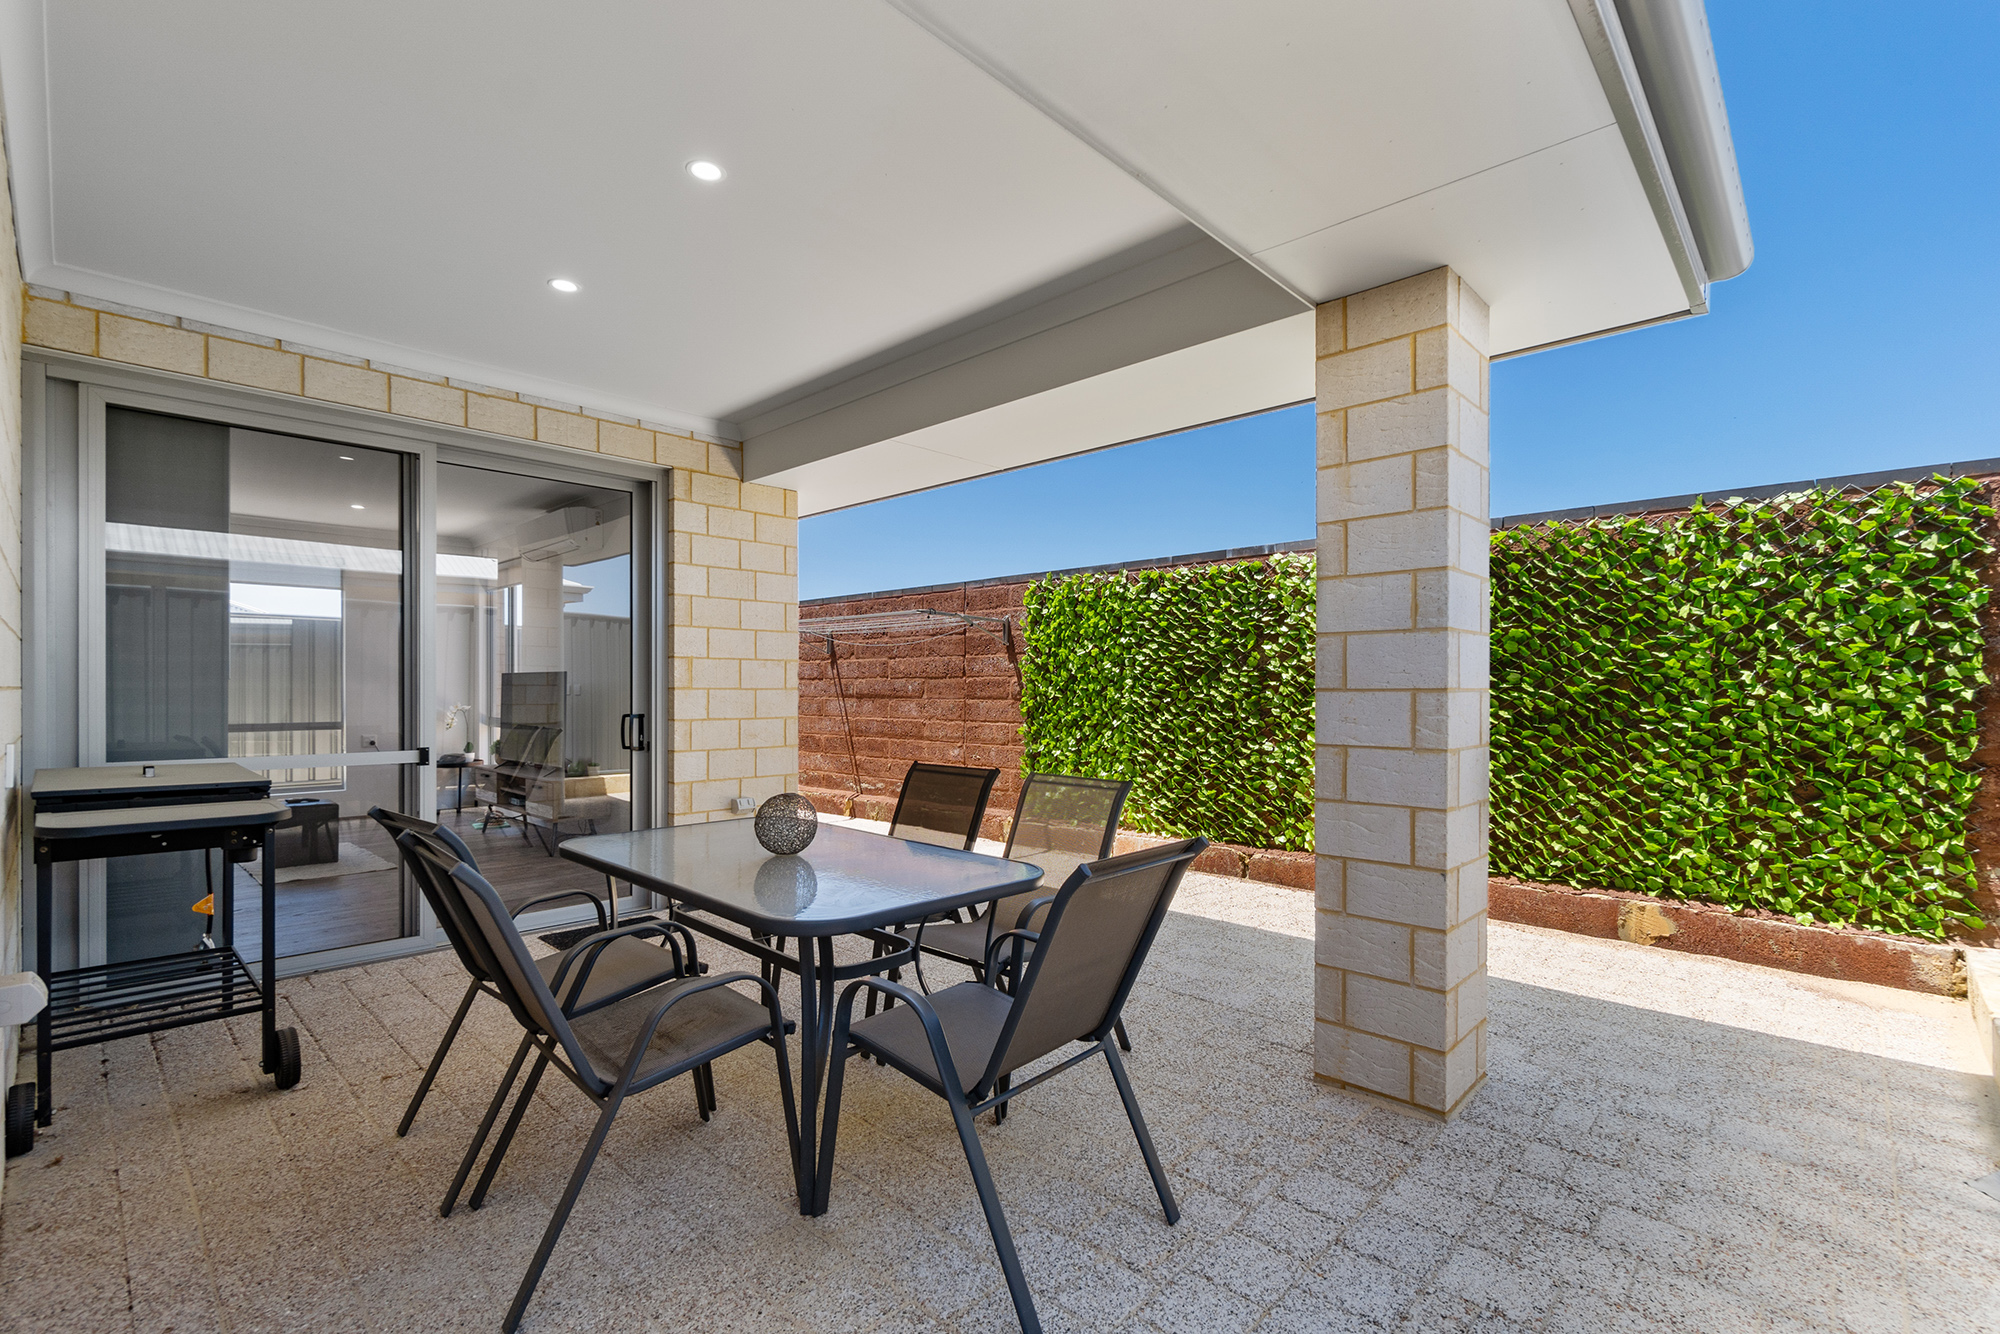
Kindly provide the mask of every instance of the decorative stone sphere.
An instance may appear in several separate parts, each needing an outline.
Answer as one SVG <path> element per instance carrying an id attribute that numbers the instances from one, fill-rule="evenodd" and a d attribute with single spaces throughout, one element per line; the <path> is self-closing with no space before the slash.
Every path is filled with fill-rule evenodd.
<path id="1" fill-rule="evenodd" d="M 802 852 L 815 838 L 818 827 L 817 810 L 808 799 L 797 793 L 786 792 L 771 797 L 760 806 L 754 820 L 754 831 L 760 845 L 773 854 L 790 855 Z"/>

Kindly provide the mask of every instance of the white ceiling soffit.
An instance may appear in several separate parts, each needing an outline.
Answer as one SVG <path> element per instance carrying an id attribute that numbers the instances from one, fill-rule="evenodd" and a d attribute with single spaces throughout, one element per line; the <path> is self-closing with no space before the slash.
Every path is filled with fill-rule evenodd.
<path id="1" fill-rule="evenodd" d="M 1104 266 L 1150 262 L 1156 246 L 1211 245 L 1207 264 L 1255 271 L 1195 233 L 1171 207 L 881 0 L 742 0 L 703 6 L 624 0 L 574 7 L 515 0 L 444 6 L 352 0 L 336 5 L 276 5 L 250 0 L 42 5 L 34 0 L 0 0 L 0 63 L 23 262 L 30 282 L 654 421 L 734 436 L 732 412 L 777 402 L 826 376 Z M 696 157 L 723 164 L 727 178 L 706 186 L 683 170 Z M 560 275 L 583 289 L 565 298 L 545 285 Z"/>
<path id="2" fill-rule="evenodd" d="M 1709 270 L 1731 275 L 1748 262 L 1748 231 L 1700 0 L 1439 0 L 1390 6 L 1361 0 L 1256 0 L 1223 7 L 1194 0 L 1021 0 L 1002 7 L 969 0 L 889 0 L 954 49 L 1167 200 L 1217 242 L 1213 255 L 1191 246 L 1173 253 L 1240 298 L 1210 318 L 1234 323 L 1258 310 L 1247 273 L 1218 265 L 1228 251 L 1307 305 L 1449 264 L 1493 305 L 1493 351 L 1502 356 L 1705 310 Z M 1082 318 L 1052 300 L 1004 325 L 981 316 L 969 332 L 840 373 L 770 410 L 745 412 L 748 471 L 800 489 L 802 513 L 817 512 L 1311 397 L 1309 377 L 1245 373 L 1248 347 L 1310 357 L 1296 320 L 1181 347 L 1157 366 L 1104 370 L 1142 350 L 1139 332 L 1181 343 L 1202 303 L 1188 279 Z M 1173 326 L 1145 328 L 1146 318 L 1171 307 L 1181 312 Z M 1182 410 L 1178 422 L 1161 421 L 1163 401 Z M 1639 38 L 1628 43 L 1623 8 Z M 1149 255 L 1150 273 L 1172 261 Z"/>
<path id="3" fill-rule="evenodd" d="M 1705 278 L 1682 220 L 1647 108 L 1609 0 L 1412 0 L 1252 0 L 1223 6 L 1196 0 L 891 1 L 1130 173 L 1288 289 L 1315 303 L 1448 263 L 1492 304 L 1494 353 L 1509 353 L 1702 308 Z M 1584 27 L 1610 28 L 1607 52 L 1592 51 Z"/>
<path id="4" fill-rule="evenodd" d="M 526 0 L 447 8 L 362 0 L 326 7 L 230 0 L 72 5 L 0 0 L 0 59 L 22 258 L 30 282 L 745 441 L 750 475 L 799 481 L 810 509 L 830 508 L 1309 397 L 1310 342 L 1287 334 L 1307 304 L 1450 263 L 1493 305 L 1494 351 L 1514 352 L 1701 308 L 1702 258 L 1729 257 L 1703 233 L 1742 221 L 1722 111 L 1697 0 L 1010 0 L 744 0 L 700 7 L 624 0 L 556 9 Z M 682 170 L 696 156 L 723 163 L 726 180 L 703 186 Z M 1244 360 L 1253 347 L 1301 361 L 1262 373 Z M 1708 172 L 1686 207 L 1672 176 Z M 572 298 L 546 288 L 559 275 L 583 285 Z M 1046 415 L 1059 403 L 1090 428 Z"/>

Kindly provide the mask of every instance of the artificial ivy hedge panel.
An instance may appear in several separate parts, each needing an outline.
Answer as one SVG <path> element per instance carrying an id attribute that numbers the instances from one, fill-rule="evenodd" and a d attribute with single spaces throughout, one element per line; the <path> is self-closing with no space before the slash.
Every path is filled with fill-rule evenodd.
<path id="1" fill-rule="evenodd" d="M 1493 536 L 1491 868 L 1496 872 L 1573 886 L 1598 886 L 1775 910 L 1800 917 L 1939 937 L 1977 925 L 1967 816 L 1980 778 L 1970 762 L 1975 746 L 1991 511 L 1974 482 L 1959 478 L 1936 486 L 1895 485 L 1857 496 L 1817 492 L 1694 512 L 1666 523 L 1630 519 L 1516 528 Z"/>
<path id="2" fill-rule="evenodd" d="M 1312 849 L 1314 634 L 1314 563 L 1309 557 L 1278 555 L 1266 561 L 1039 580 L 1025 594 L 1022 690 L 1024 761 L 1027 770 L 1134 780 L 1124 825 L 1158 834 L 1207 837 L 1259 848 Z"/>

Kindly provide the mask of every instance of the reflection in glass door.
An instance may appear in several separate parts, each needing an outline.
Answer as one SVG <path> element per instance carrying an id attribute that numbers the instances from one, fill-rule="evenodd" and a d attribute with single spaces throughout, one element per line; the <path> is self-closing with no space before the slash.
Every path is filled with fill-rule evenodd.
<path id="1" fill-rule="evenodd" d="M 407 631 L 405 622 L 406 478 L 412 471 L 406 455 L 110 406 L 105 413 L 103 468 L 104 563 L 102 756 L 110 764 L 228 757 L 269 772 L 276 795 L 293 805 L 277 846 L 280 950 L 290 955 L 402 938 L 422 930 L 415 897 L 369 808 L 407 809 L 414 752 L 404 750 Z M 105 958 L 113 962 L 195 947 L 202 929 L 189 887 L 236 874 L 239 940 L 256 942 L 259 862 L 230 867 L 215 854 L 188 853 L 114 859 L 104 869 Z"/>
<path id="2" fill-rule="evenodd" d="M 629 745 L 641 745 L 634 716 L 633 492 L 473 466 L 440 464 L 437 470 L 436 736 L 439 818 L 455 826 L 510 907 L 570 888 L 602 894 L 603 880 L 554 854 L 561 840 L 582 834 L 620 832 L 634 828 L 635 776 Z"/>

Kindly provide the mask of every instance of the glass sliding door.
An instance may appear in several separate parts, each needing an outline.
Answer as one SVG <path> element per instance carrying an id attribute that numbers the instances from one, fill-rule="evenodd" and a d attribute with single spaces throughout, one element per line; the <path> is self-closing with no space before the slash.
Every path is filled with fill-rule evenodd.
<path id="1" fill-rule="evenodd" d="M 602 892 L 603 880 L 554 855 L 561 840 L 582 834 L 626 831 L 634 827 L 634 801 L 646 788 L 627 747 L 642 745 L 634 709 L 634 491 L 490 467 L 443 463 L 437 469 L 436 735 L 439 818 L 455 826 L 510 907 L 568 888 Z"/>
<path id="2" fill-rule="evenodd" d="M 74 467 L 80 589 L 38 614 L 68 642 L 79 695 L 74 750 L 46 742 L 61 764 L 176 764 L 228 758 L 271 777 L 274 795 L 292 806 L 276 851 L 279 952 L 304 967 L 334 966 L 442 942 L 395 846 L 367 815 L 373 806 L 451 822 L 511 905 L 572 888 L 603 896 L 605 882 L 555 854 L 564 839 L 647 826 L 653 792 L 643 757 L 652 660 L 646 627 L 653 594 L 652 480 L 522 458 L 408 431 L 274 414 L 263 406 L 88 384 L 77 391 Z M 192 906 L 233 875 L 238 943 L 257 942 L 260 861 L 233 866 L 195 852 L 82 863 L 60 889 L 74 904 L 77 959 L 106 964 L 193 948 L 205 923 Z M 575 899 L 539 912 L 532 926 L 593 916 Z"/>
<path id="3" fill-rule="evenodd" d="M 270 773 L 274 793 L 294 808 L 278 835 L 279 942 L 286 956 L 393 940 L 422 931 L 416 899 L 387 840 L 366 814 L 371 805 L 413 810 L 415 753 L 406 746 L 406 686 L 412 653 L 405 609 L 411 455 L 272 433 L 112 405 L 105 408 L 103 439 L 102 761 L 113 764 L 229 758 Z M 258 861 L 231 867 L 212 853 L 112 859 L 103 870 L 105 958 L 112 962 L 193 947 L 202 929 L 189 887 L 237 875 L 238 940 L 257 941 Z"/>

